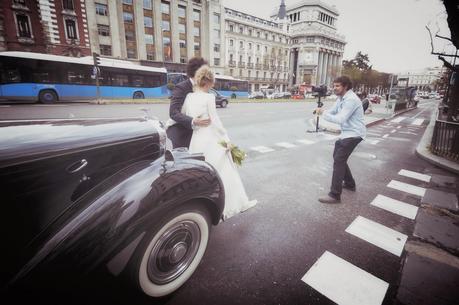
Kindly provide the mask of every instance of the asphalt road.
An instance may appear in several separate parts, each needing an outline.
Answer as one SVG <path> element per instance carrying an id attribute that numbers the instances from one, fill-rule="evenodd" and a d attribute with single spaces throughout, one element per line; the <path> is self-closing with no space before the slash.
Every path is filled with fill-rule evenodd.
<path id="1" fill-rule="evenodd" d="M 232 104 L 226 109 L 217 110 L 232 140 L 248 152 L 249 156 L 240 169 L 241 176 L 250 199 L 258 199 L 257 206 L 214 227 L 207 250 L 202 262 L 190 280 L 173 295 L 156 301 L 155 303 L 172 305 L 185 304 L 334 304 L 330 299 L 301 280 L 322 255 L 327 251 L 389 284 L 383 304 L 393 304 L 402 267 L 403 255 L 398 256 L 346 232 L 347 228 L 359 215 L 411 237 L 415 221 L 386 211 L 369 204 L 379 193 L 419 207 L 419 197 L 386 186 L 392 179 L 413 184 L 412 179 L 397 174 L 402 169 L 421 172 L 444 173 L 415 156 L 414 152 L 436 103 L 429 100 L 421 103 L 419 108 L 402 115 L 400 122 L 385 121 L 368 129 L 369 137 L 359 145 L 351 157 L 349 163 L 357 183 L 357 192 L 344 191 L 342 198 L 343 203 L 338 205 L 325 205 L 318 202 L 318 197 L 328 192 L 332 171 L 332 154 L 336 135 L 306 133 L 315 103 L 299 102 L 271 104 Z M 20 119 L 71 117 L 100 117 L 139 116 L 141 105 L 71 105 L 54 106 L 26 105 L 0 106 L 0 119 Z M 106 296 L 113 302 L 152 305 L 151 301 L 129 295 Z M 147 105 L 151 113 L 162 120 L 167 119 L 168 105 Z M 262 150 L 259 145 L 271 150 Z"/>

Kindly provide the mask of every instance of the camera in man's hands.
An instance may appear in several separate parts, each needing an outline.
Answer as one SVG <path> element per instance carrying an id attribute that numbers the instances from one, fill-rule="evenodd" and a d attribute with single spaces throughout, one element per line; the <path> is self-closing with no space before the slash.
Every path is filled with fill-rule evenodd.
<path id="1" fill-rule="evenodd" d="M 325 97 L 327 93 L 327 86 L 323 85 L 319 85 L 321 86 L 312 86 L 312 92 L 314 96 L 323 97 Z"/>

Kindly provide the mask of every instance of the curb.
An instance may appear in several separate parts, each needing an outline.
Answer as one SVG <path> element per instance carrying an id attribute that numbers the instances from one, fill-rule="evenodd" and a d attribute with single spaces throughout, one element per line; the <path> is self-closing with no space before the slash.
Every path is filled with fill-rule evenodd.
<path id="1" fill-rule="evenodd" d="M 416 155 L 420 158 L 428 162 L 451 172 L 459 175 L 459 164 L 456 163 L 443 158 L 432 154 L 427 147 L 429 146 L 432 138 L 437 112 L 438 114 L 438 109 L 433 112 L 431 117 L 430 122 L 425 131 L 415 151 Z"/>

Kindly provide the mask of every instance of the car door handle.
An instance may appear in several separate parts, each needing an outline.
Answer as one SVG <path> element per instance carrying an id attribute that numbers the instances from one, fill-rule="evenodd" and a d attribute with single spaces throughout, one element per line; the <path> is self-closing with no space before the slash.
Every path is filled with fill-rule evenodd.
<path id="1" fill-rule="evenodd" d="M 81 160 L 76 162 L 67 167 L 68 168 L 66 170 L 70 173 L 74 173 L 79 171 L 85 167 L 88 163 L 85 159 L 83 159 Z"/>

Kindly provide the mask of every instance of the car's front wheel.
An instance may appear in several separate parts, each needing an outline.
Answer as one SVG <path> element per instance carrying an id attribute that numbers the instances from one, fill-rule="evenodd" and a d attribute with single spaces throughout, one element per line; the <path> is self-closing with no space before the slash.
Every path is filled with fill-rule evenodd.
<path id="1" fill-rule="evenodd" d="M 145 294 L 154 297 L 159 297 L 167 295 L 175 291 L 187 281 L 196 269 L 204 254 L 208 243 L 210 228 L 210 216 L 208 211 L 200 205 L 193 205 L 179 210 L 171 214 L 163 221 L 161 226 L 151 235 L 151 239 L 146 243 L 139 256 L 140 262 L 137 271 L 137 276 L 139 287 Z"/>
<path id="2" fill-rule="evenodd" d="M 226 100 L 223 100 L 221 103 L 221 107 L 224 108 L 226 108 L 228 103 Z"/>

